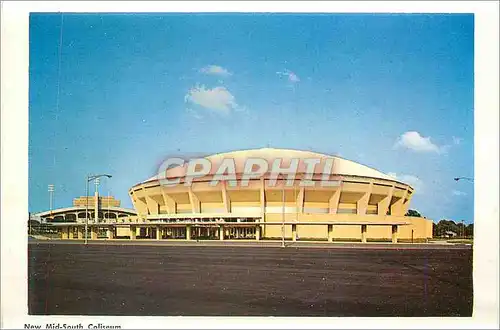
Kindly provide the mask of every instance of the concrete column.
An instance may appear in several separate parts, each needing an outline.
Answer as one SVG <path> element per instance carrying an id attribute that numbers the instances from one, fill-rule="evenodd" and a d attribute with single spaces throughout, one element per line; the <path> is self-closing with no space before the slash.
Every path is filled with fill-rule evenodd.
<path id="1" fill-rule="evenodd" d="M 365 192 L 363 196 L 358 200 L 356 204 L 357 212 L 358 215 L 366 215 L 366 213 L 368 206 L 370 196 L 370 192 Z"/>
<path id="2" fill-rule="evenodd" d="M 392 225 L 392 243 L 397 243 L 398 241 L 398 225 Z"/>
<path id="3" fill-rule="evenodd" d="M 68 236 L 68 227 L 62 227 L 61 234 L 61 239 L 66 239 L 70 238 Z"/>
<path id="4" fill-rule="evenodd" d="M 96 240 L 98 238 L 97 231 L 97 227 L 92 227 L 90 228 L 91 234 L 91 235 L 90 239 L 92 240 Z"/>
<path id="5" fill-rule="evenodd" d="M 388 195 L 378 203 L 378 215 L 382 215 L 383 216 L 387 215 L 395 188 L 396 187 L 392 186 L 389 191 Z"/>
<path id="6" fill-rule="evenodd" d="M 329 242 L 333 242 L 333 226 L 334 225 L 330 224 L 328 226 L 328 240 Z"/>
<path id="7" fill-rule="evenodd" d="M 360 215 L 366 215 L 366 213 L 368 206 L 371 194 L 373 187 L 373 182 L 370 182 L 369 186 L 367 190 L 363 196 L 358 200 L 357 205 L 357 214 Z"/>
<path id="8" fill-rule="evenodd" d="M 135 208 L 136 209 L 139 216 L 143 216 L 148 214 L 148 208 L 146 202 L 137 197 L 137 196 L 136 192 L 132 192 L 131 195 L 132 200 Z"/>
<path id="9" fill-rule="evenodd" d="M 80 240 L 84 238 L 84 228 L 82 227 L 78 227 L 78 239 L 80 239 Z"/>
<path id="10" fill-rule="evenodd" d="M 261 215 L 261 219 L 258 221 L 263 222 L 267 221 L 266 220 L 265 209 L 266 202 L 265 195 L 265 184 L 264 177 L 261 177 L 260 182 L 260 199 Z M 265 226 L 261 227 L 261 235 L 264 236 L 265 234 Z"/>
<path id="11" fill-rule="evenodd" d="M 403 209 L 403 197 L 396 199 L 394 203 L 390 206 L 391 214 L 391 215 L 396 216 L 404 216 Z"/>
<path id="12" fill-rule="evenodd" d="M 220 184 L 222 197 L 224 208 L 226 213 L 230 213 L 231 211 L 231 205 L 228 193 L 227 192 L 227 182 L 225 181 L 221 181 Z"/>
<path id="13" fill-rule="evenodd" d="M 408 187 L 406 191 L 406 193 L 405 191 L 403 206 L 402 205 L 403 210 L 403 214 L 406 214 L 409 208 L 410 201 L 412 197 L 412 192 L 408 190 Z"/>
<path id="14" fill-rule="evenodd" d="M 221 241 L 224 240 L 224 226 L 221 225 L 219 228 L 219 238 Z"/>
<path id="15" fill-rule="evenodd" d="M 292 224 L 292 240 L 295 241 L 297 240 L 297 226 L 296 224 Z"/>
<path id="16" fill-rule="evenodd" d="M 176 202 L 171 197 L 167 195 L 164 189 L 162 188 L 161 190 L 164 201 L 164 204 L 166 208 L 168 214 L 175 214 L 176 212 Z"/>
<path id="17" fill-rule="evenodd" d="M 95 193 L 95 221 L 97 224 L 98 220 L 98 215 L 99 211 L 98 213 L 99 207 L 99 196 L 97 190 Z"/>
<path id="18" fill-rule="evenodd" d="M 107 230 L 107 238 L 110 239 L 114 239 L 114 231 L 112 227 L 108 227 Z"/>
<path id="19" fill-rule="evenodd" d="M 130 226 L 129 229 L 129 235 L 131 240 L 135 240 L 136 238 L 136 228 L 132 226 Z"/>
<path id="20" fill-rule="evenodd" d="M 341 191 L 341 187 L 338 187 L 333 193 L 329 200 L 329 213 L 332 214 L 336 214 L 337 212 L 340 199 Z"/>
<path id="21" fill-rule="evenodd" d="M 259 226 L 256 227 L 255 237 L 257 241 L 260 240 L 261 232 L 261 227 Z"/>
<path id="22" fill-rule="evenodd" d="M 198 198 L 194 192 L 193 192 L 191 187 L 189 187 L 188 194 L 192 210 L 192 213 L 200 213 L 200 202 Z"/>
<path id="23" fill-rule="evenodd" d="M 362 243 L 366 243 L 367 241 L 367 225 L 361 225 L 361 239 Z"/>
<path id="24" fill-rule="evenodd" d="M 305 191 L 305 187 L 300 187 L 299 193 L 297 194 L 297 198 L 296 203 L 297 213 L 302 214 L 303 212 L 304 199 Z"/>
<path id="25" fill-rule="evenodd" d="M 146 204 L 148 208 L 148 213 L 152 215 L 158 215 L 159 213 L 159 209 L 160 207 L 158 203 L 152 198 L 149 195 L 145 194 Z"/>
<path id="26" fill-rule="evenodd" d="M 156 238 L 157 240 L 161 240 L 162 238 L 162 229 L 159 225 L 156 230 Z"/>
<path id="27" fill-rule="evenodd" d="M 191 240 L 191 227 L 192 226 L 188 225 L 186 227 L 186 240 Z"/>

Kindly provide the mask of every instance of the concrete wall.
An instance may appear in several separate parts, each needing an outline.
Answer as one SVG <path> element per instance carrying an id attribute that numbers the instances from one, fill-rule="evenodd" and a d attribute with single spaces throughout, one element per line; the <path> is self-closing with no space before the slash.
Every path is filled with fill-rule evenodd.
<path id="1" fill-rule="evenodd" d="M 336 215 L 322 214 L 299 214 L 298 220 L 301 224 L 297 226 L 297 233 L 299 238 L 322 239 L 327 239 L 327 225 L 309 225 L 303 224 L 309 222 L 335 221 L 350 222 L 370 222 L 374 225 L 367 225 L 367 239 L 391 239 L 392 235 L 392 227 L 390 224 L 386 225 L 378 225 L 378 223 L 396 222 L 408 222 L 411 224 L 398 226 L 398 239 L 411 239 L 413 229 L 413 239 L 421 239 L 432 238 L 432 220 L 414 217 L 382 216 L 373 215 L 361 216 L 353 214 L 340 214 Z M 333 225 L 333 239 L 361 239 L 361 225 Z M 264 225 L 264 238 L 281 238 L 281 225 Z M 282 223 L 282 214 L 265 214 L 265 223 L 273 222 L 278 223 Z M 291 225 L 285 225 L 285 238 L 291 238 Z M 285 214 L 285 222 L 295 220 L 295 215 L 291 214 Z"/>
<path id="2" fill-rule="evenodd" d="M 389 240 L 392 236 L 392 225 L 398 223 L 410 223 L 398 226 L 398 238 L 403 239 L 423 239 L 432 237 L 432 221 L 420 218 L 405 217 L 412 196 L 414 192 L 412 188 L 401 183 L 379 178 L 350 177 L 345 175 L 339 187 L 323 187 L 316 180 L 313 187 L 301 187 L 298 180 L 293 187 L 285 187 L 282 181 L 272 188 L 268 179 L 251 180 L 248 187 L 230 187 L 225 184 L 219 184 L 215 187 L 209 186 L 209 180 L 196 182 L 191 188 L 180 185 L 169 187 L 162 186 L 157 182 L 149 182 L 133 187 L 129 193 L 136 209 L 140 216 L 164 214 L 172 215 L 176 214 L 219 213 L 223 211 L 243 217 L 263 216 L 264 223 L 282 222 L 282 210 L 285 210 L 285 221 L 298 221 L 297 232 L 298 238 L 313 239 L 328 239 L 327 225 L 307 225 L 307 222 L 325 222 L 332 221 L 353 222 L 352 225 L 334 225 L 332 233 L 334 239 L 361 239 L 361 223 L 368 222 L 366 235 L 368 239 L 378 239 Z M 262 229 L 262 238 L 281 238 L 282 230 L 280 225 L 264 225 Z M 285 238 L 292 239 L 292 225 L 285 225 Z"/>

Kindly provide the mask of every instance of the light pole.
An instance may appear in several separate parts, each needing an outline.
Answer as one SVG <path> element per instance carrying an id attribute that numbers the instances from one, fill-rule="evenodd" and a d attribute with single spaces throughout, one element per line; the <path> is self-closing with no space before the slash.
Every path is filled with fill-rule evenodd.
<path id="1" fill-rule="evenodd" d="M 281 230 L 282 238 L 281 247 L 285 248 L 285 186 L 284 175 L 282 178 L 282 223 Z"/>
<path id="2" fill-rule="evenodd" d="M 112 176 L 108 174 L 101 174 L 97 175 L 87 175 L 86 180 L 86 208 L 85 227 L 85 238 L 84 242 L 86 246 L 88 242 L 88 200 L 89 182 L 90 182 L 101 177 L 104 177 L 111 178 Z"/>
<path id="3" fill-rule="evenodd" d="M 462 180 L 466 180 L 472 182 L 473 184 L 474 180 L 474 179 L 466 177 L 455 177 L 454 180 L 458 182 L 458 181 Z M 462 227 L 461 229 L 462 233 L 462 237 L 465 238 L 466 234 L 465 229 L 464 220 L 462 220 Z"/>
<path id="4" fill-rule="evenodd" d="M 466 177 L 455 177 L 454 180 L 457 181 L 462 180 L 466 180 L 472 182 L 474 182 L 474 179 Z"/>
<path id="5" fill-rule="evenodd" d="M 49 198 L 49 206 L 50 214 L 52 215 L 53 202 L 54 186 L 53 184 L 49 184 L 48 186 Z"/>

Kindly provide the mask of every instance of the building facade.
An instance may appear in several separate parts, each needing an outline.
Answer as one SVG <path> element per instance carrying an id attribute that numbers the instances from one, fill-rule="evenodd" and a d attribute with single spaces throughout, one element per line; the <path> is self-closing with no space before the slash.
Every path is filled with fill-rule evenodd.
<path id="1" fill-rule="evenodd" d="M 190 163 L 172 167 L 151 178 L 132 187 L 128 192 L 135 210 L 121 209 L 114 199 L 102 199 L 96 194 L 94 199 L 83 197 L 75 199 L 73 209 L 62 212 L 67 221 L 69 214 L 75 213 L 75 222 L 57 221 L 53 223 L 61 228 L 62 238 L 80 238 L 84 236 L 85 209 L 90 208 L 88 225 L 90 238 L 155 239 L 176 239 L 255 240 L 272 239 L 330 241 L 424 241 L 432 237 L 432 220 L 405 216 L 414 192 L 413 187 L 374 169 L 342 158 L 305 151 L 265 148 L 217 154 L 201 159 L 210 164 L 210 170 L 200 175 L 190 175 Z M 268 164 L 278 163 L 283 173 L 278 173 L 270 166 L 258 176 L 245 176 L 248 159 L 257 159 Z M 217 176 L 222 177 L 218 171 L 225 164 L 231 164 L 233 175 L 214 182 Z M 55 220 L 59 213 L 54 210 L 49 214 L 43 213 L 42 218 Z M 323 170 L 309 167 L 312 159 L 324 165 Z M 286 172 L 293 167 L 295 173 L 292 181 Z M 164 184 L 167 178 L 177 184 Z M 328 181 L 323 180 L 328 166 Z"/>
<path id="2" fill-rule="evenodd" d="M 424 240 L 432 237 L 432 220 L 405 216 L 414 192 L 412 187 L 378 171 L 342 158 L 304 151 L 265 148 L 224 153 L 206 157 L 212 164 L 219 165 L 223 160 L 231 159 L 235 166 L 236 180 L 223 180 L 212 186 L 212 180 L 216 174 L 213 170 L 202 177 L 188 179 L 186 166 L 179 166 L 166 172 L 169 178 L 178 180 L 178 184 L 171 186 L 163 184 L 161 178 L 156 176 L 131 188 L 129 194 L 140 219 L 158 224 L 157 235 L 160 239 L 198 237 L 218 239 L 278 239 L 284 236 L 287 240 L 362 240 Z M 323 172 L 308 172 L 306 168 L 298 167 L 293 184 L 288 186 L 284 175 L 273 180 L 272 173 L 268 172 L 255 179 L 249 179 L 246 186 L 241 183 L 244 161 L 251 158 L 265 159 L 269 164 L 278 159 L 283 163 L 291 164 L 290 159 L 305 160 L 309 159 L 332 160 L 330 181 L 338 183 L 330 186 L 322 185 Z M 303 184 L 304 177 L 309 177 L 308 186 Z M 188 180 L 192 182 L 189 186 L 185 185 Z"/>
<path id="3" fill-rule="evenodd" d="M 136 215 L 135 210 L 120 207 L 120 200 L 115 199 L 113 196 L 99 196 L 97 191 L 94 196 L 86 196 L 78 197 L 73 199 L 73 206 L 46 211 L 31 215 L 44 223 L 54 224 L 61 223 L 84 223 L 88 219 L 90 223 L 99 223 L 122 219 Z"/>

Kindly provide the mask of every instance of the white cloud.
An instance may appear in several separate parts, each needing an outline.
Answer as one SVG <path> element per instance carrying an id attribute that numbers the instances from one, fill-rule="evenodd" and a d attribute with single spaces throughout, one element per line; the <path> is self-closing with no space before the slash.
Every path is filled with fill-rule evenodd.
<path id="1" fill-rule="evenodd" d="M 409 185 L 415 189 L 415 193 L 422 193 L 423 191 L 424 185 L 423 181 L 419 178 L 413 175 L 403 174 L 397 174 L 393 172 L 389 172 L 388 175 L 401 182 L 405 183 Z"/>
<path id="2" fill-rule="evenodd" d="M 454 196 L 465 196 L 468 195 L 464 192 L 456 190 L 453 190 L 452 193 Z"/>
<path id="3" fill-rule="evenodd" d="M 300 78 L 293 72 L 288 70 L 283 71 L 285 72 L 277 72 L 275 73 L 281 76 L 285 76 L 287 77 L 289 82 L 293 83 L 297 83 L 300 82 Z"/>
<path id="4" fill-rule="evenodd" d="M 206 74 L 222 76 L 227 77 L 232 75 L 233 74 L 226 69 L 220 66 L 216 65 L 209 65 L 205 67 L 201 69 L 200 68 L 200 72 Z"/>
<path id="5" fill-rule="evenodd" d="M 399 137 L 394 146 L 396 148 L 402 147 L 405 148 L 410 149 L 417 152 L 433 152 L 440 153 L 446 151 L 435 144 L 431 142 L 431 137 L 425 137 L 421 136 L 419 132 L 413 131 L 409 131 L 404 133 Z"/>
<path id="6" fill-rule="evenodd" d="M 190 115 L 197 119 L 202 119 L 203 117 L 203 116 L 194 110 L 190 108 L 186 108 L 186 112 Z"/>
<path id="7" fill-rule="evenodd" d="M 228 114 L 232 110 L 237 110 L 238 106 L 235 101 L 235 97 L 224 87 L 219 86 L 212 89 L 207 89 L 203 86 L 197 86 L 191 89 L 185 97 L 185 101 L 190 103 L 195 104 L 208 109 L 214 110 L 221 113 Z"/>

